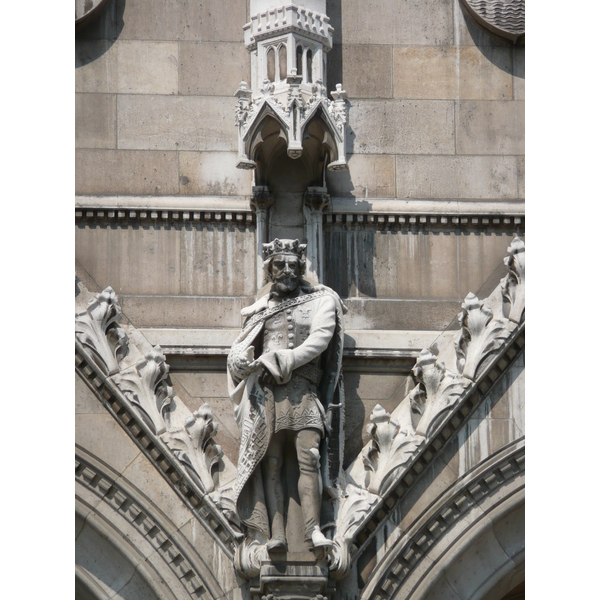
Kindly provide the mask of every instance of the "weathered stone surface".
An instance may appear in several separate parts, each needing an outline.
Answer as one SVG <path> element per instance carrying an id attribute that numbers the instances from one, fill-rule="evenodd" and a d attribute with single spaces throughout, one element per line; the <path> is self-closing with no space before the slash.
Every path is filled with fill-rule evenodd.
<path id="1" fill-rule="evenodd" d="M 456 150 L 458 154 L 513 154 L 520 155 L 524 154 L 524 102 L 518 101 L 458 101 L 457 106 L 456 121 Z"/>
<path id="2" fill-rule="evenodd" d="M 118 126 L 118 148 L 132 149 L 191 150 L 228 151 L 237 150 L 237 134 L 233 121 L 235 98 L 205 97 L 124 95 L 119 98 L 117 114 Z"/>
<path id="3" fill-rule="evenodd" d="M 177 154 L 172 152 L 135 151 L 81 149 L 76 152 L 76 166 L 75 171 L 76 193 L 87 194 L 173 194 L 179 191 Z"/>
<path id="4" fill-rule="evenodd" d="M 361 0 L 343 0 L 341 9 L 342 21 L 341 36 L 344 43 L 355 44 L 400 44 L 441 45 L 451 43 L 453 35 L 452 10 L 452 0 L 427 0 L 423 2 L 412 0 L 405 2 L 391 2 L 387 0 L 373 0 L 367 3 Z"/>
<path id="5" fill-rule="evenodd" d="M 76 92 L 95 92 L 149 94 L 176 94 L 178 90 L 178 44 L 174 42 L 125 41 L 119 40 L 112 45 L 106 40 L 79 40 L 76 45 Z"/>
<path id="6" fill-rule="evenodd" d="M 171 42 L 121 41 L 117 43 L 118 68 L 117 77 L 117 92 L 125 94 L 129 93 L 138 94 L 176 94 L 178 90 L 178 43 Z"/>
<path id="7" fill-rule="evenodd" d="M 502 99 L 512 99 L 511 49 L 503 47 L 480 48 L 476 47 L 459 47 L 395 46 L 394 51 L 394 97 L 400 98 L 461 99 Z"/>
<path id="8" fill-rule="evenodd" d="M 513 50 L 513 80 L 514 100 L 525 100 L 525 47 L 515 47 Z"/>
<path id="9" fill-rule="evenodd" d="M 525 198 L 525 158 L 526 157 L 522 156 L 517 158 L 517 170 L 518 192 L 518 198 Z"/>
<path id="10" fill-rule="evenodd" d="M 76 414 L 107 414 L 105 409 L 97 398 L 79 376 L 75 375 L 75 410 Z"/>
<path id="11" fill-rule="evenodd" d="M 75 94 L 75 114 L 76 118 L 75 129 L 76 148 L 116 148 L 116 96 L 109 94 Z"/>
<path id="12" fill-rule="evenodd" d="M 102 413 L 94 414 L 78 414 L 75 418 L 75 442 L 108 464 L 114 469 L 122 473 L 135 458 L 140 455 L 140 450 L 128 436 L 113 416 L 104 409 Z"/>
<path id="13" fill-rule="evenodd" d="M 204 2 L 199 3 L 194 0 L 127 0 L 123 17 L 124 23 L 121 39 L 166 40 L 209 40 L 240 41 L 244 38 L 242 28 L 246 21 L 246 0 L 233 0 L 223 3 Z"/>
<path id="14" fill-rule="evenodd" d="M 115 93 L 117 89 L 117 74 L 118 66 L 117 45 L 105 40 L 77 40 L 75 46 L 75 92 Z"/>
<path id="15" fill-rule="evenodd" d="M 518 198 L 517 185 L 519 173 L 517 157 L 491 156 L 404 156 L 396 156 L 397 197 L 405 198 Z"/>
<path id="16" fill-rule="evenodd" d="M 357 45 L 345 44 L 343 48 L 343 59 L 342 63 L 343 69 L 341 79 L 346 90 L 348 90 L 349 98 L 392 98 L 392 46 L 358 44 Z"/>
<path id="17" fill-rule="evenodd" d="M 348 171 L 327 172 L 327 186 L 329 194 L 339 196 L 353 196 L 359 198 L 376 197 L 374 198 L 395 197 L 395 170 L 394 157 L 389 155 L 352 154 L 348 159 Z"/>
<path id="18" fill-rule="evenodd" d="M 363 296 L 374 298 L 427 299 L 420 307 L 424 315 L 430 313 L 426 307 L 429 301 L 455 299 L 459 302 L 471 290 L 478 292 L 481 286 L 499 269 L 495 275 L 494 284 L 505 274 L 503 262 L 512 234 L 483 235 L 473 233 L 453 236 L 393 229 L 386 230 L 333 227 L 325 229 L 325 254 L 331 258 L 325 263 L 325 283 L 333 288 L 344 297 Z M 350 329 L 368 329 L 373 326 L 369 321 L 359 325 L 362 309 L 347 316 L 348 323 L 358 318 L 356 325 L 346 325 Z M 374 311 L 386 322 L 392 317 L 373 307 Z M 389 327 L 389 329 L 413 329 L 402 319 L 402 325 Z M 366 312 L 369 301 L 365 298 L 364 304 Z M 434 322 L 439 323 L 439 319 L 431 314 Z M 398 310 L 386 306 L 386 310 Z M 385 328 L 382 324 L 375 328 Z"/>
<path id="19" fill-rule="evenodd" d="M 166 323 L 174 327 L 240 327 L 242 323 L 240 313 L 241 309 L 251 304 L 255 298 L 249 296 L 243 297 L 223 297 L 165 296 L 160 297 L 136 295 L 123 295 L 120 297 L 123 310 L 136 326 L 156 327 L 162 326 Z"/>
<path id="20" fill-rule="evenodd" d="M 181 281 L 180 272 L 181 252 L 180 235 L 175 228 L 138 228 L 134 239 L 132 235 L 133 229 L 125 227 L 97 227 L 81 226 L 76 231 L 76 254 L 81 265 L 103 286 L 109 281 L 118 294 L 132 293 L 176 294 L 180 292 Z"/>
<path id="21" fill-rule="evenodd" d="M 252 184 L 252 174 L 250 170 L 236 169 L 237 154 L 226 152 L 213 153 L 205 152 L 179 152 L 180 193 L 185 194 L 212 195 L 226 196 L 231 195 L 236 196 L 250 193 Z"/>
<path id="22" fill-rule="evenodd" d="M 241 80 L 250 81 L 250 56 L 243 43 L 213 42 L 180 42 L 179 69 L 179 93 L 185 95 L 230 96 L 235 92 Z"/>
<path id="23" fill-rule="evenodd" d="M 173 489 L 165 480 L 153 464 L 151 464 L 147 457 L 140 453 L 123 472 L 124 477 L 134 485 L 143 490 L 148 497 L 153 502 L 162 510 L 164 514 L 168 515 L 170 520 L 179 528 L 189 521 L 193 514 L 189 509 L 177 495 Z"/>
<path id="24" fill-rule="evenodd" d="M 349 121 L 352 129 L 347 139 L 347 153 L 400 154 L 447 154 L 454 153 L 454 103 L 447 101 L 423 100 L 357 100 L 352 103 L 349 113 Z"/>

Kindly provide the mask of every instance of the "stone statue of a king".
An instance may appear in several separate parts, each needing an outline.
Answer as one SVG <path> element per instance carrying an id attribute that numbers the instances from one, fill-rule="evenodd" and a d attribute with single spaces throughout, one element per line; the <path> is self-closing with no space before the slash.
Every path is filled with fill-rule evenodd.
<path id="1" fill-rule="evenodd" d="M 343 313 L 346 309 L 335 291 L 321 285 L 312 285 L 304 279 L 305 261 L 302 256 L 306 247 L 297 240 L 276 240 L 263 246 L 264 269 L 271 285 L 270 291 L 241 312 L 246 321 L 228 356 L 228 385 L 241 438 L 234 499 L 240 521 L 245 525 L 250 536 L 265 544 L 269 552 L 286 549 L 286 502 L 297 492 L 301 510 L 300 529 L 307 544 L 317 548 L 330 546 L 331 542 L 322 532 L 320 519 L 323 489 L 333 495 L 336 480 L 341 471 L 343 447 L 343 380 L 341 374 L 343 343 Z M 295 473 L 292 479 L 298 490 L 291 490 L 289 473 Z"/>

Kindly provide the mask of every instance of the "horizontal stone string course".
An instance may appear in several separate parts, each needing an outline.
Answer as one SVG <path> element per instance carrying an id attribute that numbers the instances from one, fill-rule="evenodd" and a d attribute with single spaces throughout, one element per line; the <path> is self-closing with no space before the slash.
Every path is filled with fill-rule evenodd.
<path id="1" fill-rule="evenodd" d="M 240 225 L 255 223 L 253 211 L 225 211 L 161 210 L 140 210 L 105 208 L 77 208 L 75 212 L 76 221 L 96 222 L 135 222 L 144 221 L 161 223 L 159 222 L 234 223 Z"/>
<path id="2" fill-rule="evenodd" d="M 187 555 L 188 551 L 183 547 L 177 531 L 171 531 L 155 517 L 151 516 L 152 510 L 147 506 L 126 487 L 118 483 L 118 479 L 102 471 L 97 463 L 91 459 L 85 457 L 81 451 L 76 451 L 75 464 L 75 478 L 77 482 L 87 488 L 109 505 L 139 531 L 143 535 L 171 569 L 182 583 L 189 593 L 191 598 L 212 598 L 212 594 L 207 590 L 199 571 Z"/>
<path id="3" fill-rule="evenodd" d="M 494 227 L 507 227 L 505 226 L 525 228 L 525 216 L 471 215 L 467 216 L 443 215 L 405 215 L 368 213 L 364 214 L 336 214 L 326 213 L 324 217 L 325 225 L 352 224 L 370 224 L 387 226 L 418 226 L 429 225 L 451 227 L 461 226 L 462 227 L 477 226 Z"/>
<path id="4" fill-rule="evenodd" d="M 75 366 L 77 371 L 111 414 L 122 426 L 154 466 L 160 471 L 171 486 L 191 510 L 206 526 L 220 544 L 224 552 L 232 559 L 235 542 L 233 534 L 222 516 L 216 512 L 211 505 L 207 506 L 207 497 L 197 487 L 176 458 L 163 445 L 159 445 L 157 437 L 139 417 L 133 413 L 118 387 L 99 372 L 98 368 L 89 358 L 80 343 L 76 340 Z"/>

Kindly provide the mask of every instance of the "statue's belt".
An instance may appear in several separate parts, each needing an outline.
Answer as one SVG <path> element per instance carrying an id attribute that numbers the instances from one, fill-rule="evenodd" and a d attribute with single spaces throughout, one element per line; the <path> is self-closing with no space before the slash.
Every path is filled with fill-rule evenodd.
<path id="1" fill-rule="evenodd" d="M 243 325 L 243 331 L 248 329 L 254 326 L 258 323 L 267 319 L 273 315 L 285 310 L 299 305 L 305 303 L 322 296 L 327 292 L 324 290 L 320 290 L 310 294 L 287 300 L 274 307 L 267 309 L 256 314 Z"/>
<path id="2" fill-rule="evenodd" d="M 321 380 L 323 375 L 323 371 L 315 365 L 308 363 L 294 370 L 293 373 L 295 375 L 299 375 L 305 378 L 317 386 L 319 386 Z"/>

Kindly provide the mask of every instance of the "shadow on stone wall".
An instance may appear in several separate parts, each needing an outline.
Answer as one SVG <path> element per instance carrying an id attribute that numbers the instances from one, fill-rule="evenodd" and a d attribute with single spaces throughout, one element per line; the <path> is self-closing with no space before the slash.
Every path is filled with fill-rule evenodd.
<path id="1" fill-rule="evenodd" d="M 75 32 L 76 46 L 76 53 L 75 68 L 81 67 L 92 62 L 107 52 L 120 35 L 124 25 L 123 17 L 127 0 L 108 0 L 107 4 L 98 16 Z M 89 41 L 95 41 L 99 43 L 85 43 Z"/>

